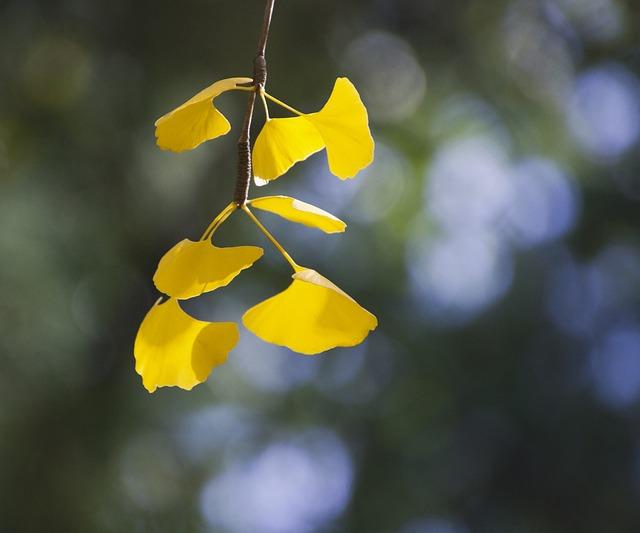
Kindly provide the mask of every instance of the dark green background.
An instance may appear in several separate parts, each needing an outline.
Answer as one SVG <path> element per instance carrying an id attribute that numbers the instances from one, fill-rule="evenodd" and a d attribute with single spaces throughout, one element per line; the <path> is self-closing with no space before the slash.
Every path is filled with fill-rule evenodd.
<path id="1" fill-rule="evenodd" d="M 637 2 L 612 0 L 484 1 L 381 0 L 277 1 L 268 49 L 270 92 L 299 109 L 318 110 L 340 74 L 352 78 L 368 107 L 377 148 L 376 162 L 353 182 L 343 183 L 329 174 L 323 155 L 316 155 L 258 194 L 290 194 L 339 215 L 350 225 L 345 235 L 329 236 L 264 215 L 262 219 L 299 262 L 319 270 L 378 316 L 381 325 L 361 347 L 307 358 L 262 343 L 241 327 L 241 344 L 206 383 L 189 392 L 168 388 L 149 396 L 134 371 L 132 346 L 138 324 L 157 297 L 151 279 L 159 257 L 178 240 L 195 237 L 231 199 L 235 170 L 234 149 L 245 99 L 243 94 L 222 95 L 218 104 L 234 125 L 230 134 L 181 156 L 160 151 L 154 144 L 154 120 L 218 78 L 249 75 L 263 9 L 262 1 L 63 1 L 3 0 L 0 9 L 0 532 L 336 531 L 426 533 L 634 532 L 640 530 L 640 208 L 640 28 Z M 237 215 L 220 232 L 219 243 L 264 245 L 267 256 L 225 288 L 187 305 L 203 318 L 238 320 L 245 309 L 288 285 L 288 267 L 245 219 Z"/>

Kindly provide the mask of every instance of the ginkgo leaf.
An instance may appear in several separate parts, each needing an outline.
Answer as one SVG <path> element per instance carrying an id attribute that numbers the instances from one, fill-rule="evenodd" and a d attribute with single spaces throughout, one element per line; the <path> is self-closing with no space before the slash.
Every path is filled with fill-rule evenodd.
<path id="1" fill-rule="evenodd" d="M 237 343 L 239 335 L 237 325 L 229 322 L 211 323 L 193 319 L 182 310 L 176 300 L 170 299 L 162 303 L 156 303 L 146 315 L 137 333 L 134 348 L 135 365 L 136 371 L 142 378 L 144 387 L 150 392 L 154 392 L 157 387 L 176 386 L 188 390 L 205 381 L 214 367 L 225 362 L 229 353 Z"/>
<path id="2" fill-rule="evenodd" d="M 277 118 L 267 120 L 255 142 L 252 159 L 253 169 L 257 184 L 262 184 L 275 179 L 287 172 L 294 164 L 307 158 L 311 155 L 319 151 L 324 147 L 324 143 L 317 129 L 303 117 L 293 117 L 289 118 Z"/>
<path id="3" fill-rule="evenodd" d="M 201 91 L 179 107 L 164 115 L 155 122 L 157 143 L 160 148 L 177 152 L 193 149 L 204 142 L 225 134 L 230 130 L 230 124 L 224 116 L 213 104 L 213 99 L 227 91 L 237 89 L 236 85 L 251 82 L 251 78 L 235 77 L 218 81 Z"/>
<path id="4" fill-rule="evenodd" d="M 215 246 L 208 240 L 195 242 L 188 239 L 184 239 L 171 248 L 161 259 L 153 278 L 154 283 L 159 291 L 176 299 L 188 299 L 216 289 L 228 284 L 244 269 L 248 268 L 263 255 L 263 249 L 255 246 L 220 247 Z"/>
<path id="5" fill-rule="evenodd" d="M 333 174 L 342 179 L 351 178 L 373 161 L 374 151 L 374 142 L 369 129 L 367 112 L 356 89 L 347 78 L 338 78 L 335 83 L 333 91 L 324 107 L 318 112 L 303 116 L 317 128 L 326 146 L 329 169 Z"/>
<path id="6" fill-rule="evenodd" d="M 244 326 L 266 342 L 285 346 L 296 352 L 307 355 L 316 354 L 332 348 L 354 346 L 362 342 L 370 332 L 376 328 L 378 323 L 376 317 L 327 279 L 311 269 L 301 269 L 293 275 L 293 282 L 282 292 L 258 304 L 247 311 L 243 317 Z"/>
<path id="7" fill-rule="evenodd" d="M 280 195 L 278 196 L 270 196 L 252 199 L 248 202 L 252 207 L 273 213 L 293 222 L 316 228 L 326 233 L 337 233 L 345 231 L 346 225 L 344 222 L 333 215 L 317 207 L 299 200 L 289 197 Z"/>

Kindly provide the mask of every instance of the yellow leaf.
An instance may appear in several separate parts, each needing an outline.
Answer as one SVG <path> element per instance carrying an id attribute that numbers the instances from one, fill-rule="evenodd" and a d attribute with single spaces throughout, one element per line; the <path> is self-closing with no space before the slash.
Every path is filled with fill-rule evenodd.
<path id="1" fill-rule="evenodd" d="M 335 347 L 344 346 L 354 346 L 362 342 L 370 332 L 377 327 L 377 318 L 327 279 L 311 269 L 302 269 L 293 275 L 293 281 L 289 287 L 282 292 L 258 304 L 247 311 L 243 317 L 244 326 L 265 341 L 275 344 L 285 346 L 296 352 L 309 355 L 319 353 Z"/>
<path id="2" fill-rule="evenodd" d="M 342 179 L 351 178 L 373 161 L 374 149 L 374 142 L 369 129 L 367 112 L 356 89 L 347 78 L 337 78 L 331 95 L 325 106 L 318 112 L 303 116 L 317 128 L 326 146 L 328 162 L 330 170 L 333 174 Z"/>
<path id="3" fill-rule="evenodd" d="M 154 275 L 153 281 L 159 291 L 176 299 L 188 299 L 227 285 L 244 269 L 248 268 L 264 254 L 262 248 L 253 246 L 219 247 L 213 246 L 209 240 L 195 242 L 185 238 L 168 251 L 162 258 Z"/>
<path id="4" fill-rule="evenodd" d="M 267 120 L 255 142 L 252 161 L 257 184 L 261 184 L 265 181 L 271 181 L 286 173 L 294 164 L 307 158 L 311 155 L 321 150 L 324 146 L 323 140 L 315 127 L 303 117 L 293 117 L 289 118 L 279 118 Z"/>
<path id="5" fill-rule="evenodd" d="M 256 208 L 276 214 L 290 221 L 302 224 L 319 229 L 327 233 L 335 233 L 344 232 L 346 225 L 343 221 L 331 214 L 315 206 L 287 196 L 270 196 L 253 199 L 249 201 L 250 205 Z"/>
<path id="6" fill-rule="evenodd" d="M 177 152 L 193 149 L 203 142 L 225 134 L 230 130 L 230 125 L 227 119 L 213 105 L 212 100 L 224 92 L 235 89 L 237 84 L 251 82 L 251 78 L 237 77 L 218 81 L 200 92 L 179 107 L 161 117 L 155 122 L 157 143 L 160 148 Z"/>
<path id="7" fill-rule="evenodd" d="M 219 366 L 226 361 L 228 354 L 236 344 L 239 336 L 236 324 L 227 322 L 211 323 L 195 320 L 183 312 L 176 300 L 170 299 L 163 303 L 156 303 L 145 317 L 137 333 L 134 348 L 137 373 L 142 376 L 144 388 L 153 393 L 157 387 L 168 386 L 176 386 L 188 390 L 205 381 L 215 366 Z"/>

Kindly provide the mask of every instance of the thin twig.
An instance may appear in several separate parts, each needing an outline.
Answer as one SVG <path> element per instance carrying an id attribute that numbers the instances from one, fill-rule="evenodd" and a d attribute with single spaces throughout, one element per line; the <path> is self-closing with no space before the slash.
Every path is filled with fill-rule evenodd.
<path id="1" fill-rule="evenodd" d="M 266 228 L 255 216 L 250 210 L 246 203 L 242 208 L 242 209 L 259 229 L 276 248 L 290 265 L 295 273 L 303 269 L 295 262 L 284 248 Z"/>
<path id="2" fill-rule="evenodd" d="M 234 201 L 240 208 L 244 205 L 248 197 L 249 186 L 253 175 L 251 159 L 250 131 L 255 101 L 257 92 L 264 88 L 267 76 L 267 68 L 265 56 L 266 47 L 275 0 L 267 0 L 265 8 L 262 30 L 258 42 L 257 54 L 253 61 L 253 79 L 254 89 L 249 95 L 241 134 L 237 144 L 238 150 L 238 167 L 234 197 Z"/>
<path id="3" fill-rule="evenodd" d="M 275 0 L 267 0 L 265 10 L 261 35 L 258 43 L 258 47 L 257 54 L 263 56 L 265 55 L 266 45 L 268 37 L 269 31 L 273 10 Z"/>

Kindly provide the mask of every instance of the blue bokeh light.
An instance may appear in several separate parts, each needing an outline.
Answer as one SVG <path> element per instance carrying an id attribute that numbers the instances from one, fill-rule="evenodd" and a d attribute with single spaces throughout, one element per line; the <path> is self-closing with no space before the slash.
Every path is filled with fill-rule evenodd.
<path id="1" fill-rule="evenodd" d="M 620 156 L 636 143 L 640 130 L 640 83 L 636 76 L 620 64 L 607 64 L 590 69 L 579 76 L 569 100 L 567 118 L 570 131 L 577 142 L 588 154 L 603 160 L 615 159 Z"/>
<path id="2" fill-rule="evenodd" d="M 640 397 L 640 327 L 636 325 L 628 325 L 614 328 L 606 334 L 602 340 L 598 342 L 591 354 L 591 364 L 593 384 L 596 395 L 605 405 L 615 409 L 625 408 L 636 402 Z"/>
<path id="3" fill-rule="evenodd" d="M 539 158 L 532 158 L 522 162 L 513 168 L 513 194 L 507 212 L 507 221 L 513 241 L 519 246 L 526 248 L 564 236 L 575 224 L 579 209 L 577 188 L 557 166 L 553 161 Z"/>
<path id="4" fill-rule="evenodd" d="M 335 433 L 322 429 L 314 429 L 287 439 L 274 442 L 252 457 L 228 465 L 222 473 L 211 480 L 204 486 L 201 496 L 200 506 L 203 517 L 212 529 L 241 533 L 261 531 L 267 533 L 301 533 L 325 526 L 343 511 L 350 499 L 353 476 L 353 464 L 346 447 Z"/>

